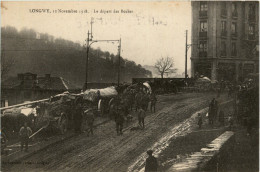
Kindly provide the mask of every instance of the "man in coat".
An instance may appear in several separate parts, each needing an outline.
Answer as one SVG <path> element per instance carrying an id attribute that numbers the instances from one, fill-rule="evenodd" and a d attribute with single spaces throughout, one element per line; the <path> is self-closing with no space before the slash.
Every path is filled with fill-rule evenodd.
<path id="1" fill-rule="evenodd" d="M 138 117 L 139 125 L 143 130 L 145 127 L 144 121 L 145 117 L 145 112 L 142 107 L 139 107 L 138 112 Z"/>
<path id="2" fill-rule="evenodd" d="M 121 135 L 123 134 L 122 130 L 123 130 L 124 117 L 123 112 L 121 107 L 119 107 L 117 112 L 115 113 L 115 117 L 116 127 L 117 135 Z"/>
<path id="3" fill-rule="evenodd" d="M 94 117 L 93 109 L 89 109 L 84 112 L 86 117 L 87 131 L 87 136 L 89 136 L 90 132 L 92 136 L 93 135 L 93 131 Z"/>
<path id="4" fill-rule="evenodd" d="M 32 131 L 30 127 L 29 128 L 26 121 L 24 124 L 24 126 L 22 126 L 19 132 L 21 144 L 21 150 L 22 152 L 24 146 L 25 144 L 25 149 L 26 153 L 28 151 L 28 147 L 29 137 L 32 133 Z"/>
<path id="5" fill-rule="evenodd" d="M 83 116 L 82 115 L 83 111 L 82 107 L 82 103 L 81 99 L 79 99 L 75 101 L 77 103 L 75 103 L 74 118 L 74 129 L 75 133 L 81 133 L 81 128 Z"/>
<path id="6" fill-rule="evenodd" d="M 152 155 L 153 151 L 152 150 L 148 150 L 147 153 L 149 157 L 146 159 L 145 168 L 145 172 L 156 172 L 158 168 L 158 166 L 157 159 Z"/>
<path id="7" fill-rule="evenodd" d="M 155 108 L 157 100 L 155 93 L 152 93 L 150 97 L 151 104 L 150 109 L 152 113 L 152 111 L 155 112 Z"/>

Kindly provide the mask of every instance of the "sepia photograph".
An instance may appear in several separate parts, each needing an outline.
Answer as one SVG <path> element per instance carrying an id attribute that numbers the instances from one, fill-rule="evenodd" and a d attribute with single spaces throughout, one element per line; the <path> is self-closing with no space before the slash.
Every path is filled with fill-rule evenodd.
<path id="1" fill-rule="evenodd" d="M 110 1 L 96 1 L 1 1 L 1 80 L 0 85 L 1 111 L 1 171 L 6 172 L 78 171 L 95 172 L 186 172 L 196 171 L 223 172 L 259 172 L 259 1 L 197 1 L 193 0 L 183 1 L 126 1 L 122 0 Z"/>

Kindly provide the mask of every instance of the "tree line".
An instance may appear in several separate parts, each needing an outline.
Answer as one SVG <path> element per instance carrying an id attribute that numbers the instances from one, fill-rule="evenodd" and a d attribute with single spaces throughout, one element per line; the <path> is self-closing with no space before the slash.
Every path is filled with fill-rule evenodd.
<path id="1" fill-rule="evenodd" d="M 51 74 L 53 76 L 60 76 L 82 89 L 85 80 L 86 66 L 86 51 L 84 47 L 78 43 L 60 38 L 56 38 L 53 36 L 46 33 L 37 33 L 36 30 L 24 28 L 19 31 L 14 27 L 7 26 L 5 27 L 1 27 L 1 40 L 2 44 L 1 51 L 1 62 L 2 80 L 8 77 L 17 75 L 17 73 L 23 73 L 28 72 L 35 73 L 41 76 L 47 73 Z M 117 83 L 118 65 L 118 55 L 109 52 L 105 52 L 98 48 L 96 49 L 90 48 L 89 55 L 89 82 L 110 83 Z M 139 64 L 137 64 L 133 61 L 128 60 L 121 57 L 120 66 L 120 82 L 131 82 L 132 77 L 150 77 L 152 76 L 151 72 L 145 69 Z"/>

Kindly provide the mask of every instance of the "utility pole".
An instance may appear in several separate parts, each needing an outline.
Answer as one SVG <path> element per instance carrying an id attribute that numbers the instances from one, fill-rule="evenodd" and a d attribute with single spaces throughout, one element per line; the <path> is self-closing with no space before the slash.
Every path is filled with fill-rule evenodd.
<path id="1" fill-rule="evenodd" d="M 187 42 L 188 30 L 186 30 L 186 38 L 185 51 L 185 80 L 187 77 L 187 55 L 188 47 Z"/>
<path id="2" fill-rule="evenodd" d="M 118 87 L 120 83 L 120 66 L 121 68 L 120 63 L 121 57 L 120 59 L 121 45 L 121 37 L 119 41 L 118 52 L 119 57 L 118 68 Z"/>
<path id="3" fill-rule="evenodd" d="M 88 29 L 88 36 L 86 42 L 87 40 L 86 48 L 87 52 L 85 53 L 87 53 L 86 58 L 86 71 L 85 82 L 84 86 L 83 91 L 87 90 L 88 86 L 87 87 L 88 83 L 88 71 L 89 55 L 90 47 L 93 43 L 98 42 L 119 42 L 118 50 L 119 58 L 118 75 L 118 84 L 119 86 L 120 76 L 120 60 L 121 44 L 121 37 L 120 40 L 92 40 L 93 36 L 92 27 L 93 22 L 92 19 L 94 18 L 91 18 L 91 31 L 90 33 Z"/>
<path id="4" fill-rule="evenodd" d="M 85 90 L 83 91 L 87 90 L 88 75 L 88 61 L 89 47 L 89 34 L 90 34 L 88 30 L 87 44 L 87 50 L 86 54 L 87 52 L 86 61 L 86 74 L 85 78 L 86 76 L 85 81 L 85 85 L 83 90 Z"/>

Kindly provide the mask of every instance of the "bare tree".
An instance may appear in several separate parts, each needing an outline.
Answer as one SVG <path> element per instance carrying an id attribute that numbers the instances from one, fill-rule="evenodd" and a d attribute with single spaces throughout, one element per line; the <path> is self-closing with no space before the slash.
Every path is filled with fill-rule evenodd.
<path id="1" fill-rule="evenodd" d="M 173 73 L 175 73 L 177 69 L 173 68 L 174 62 L 173 58 L 167 56 L 167 57 L 164 58 L 164 57 L 161 58 L 156 61 L 155 66 L 155 67 L 160 75 L 161 75 L 161 78 L 163 78 L 164 74 Z"/>
<path id="2" fill-rule="evenodd" d="M 5 78 L 9 72 L 11 68 L 14 64 L 15 60 L 14 59 L 10 57 L 11 58 L 7 58 L 7 57 L 2 55 L 1 60 L 1 78 L 2 80 L 5 79 Z"/>

